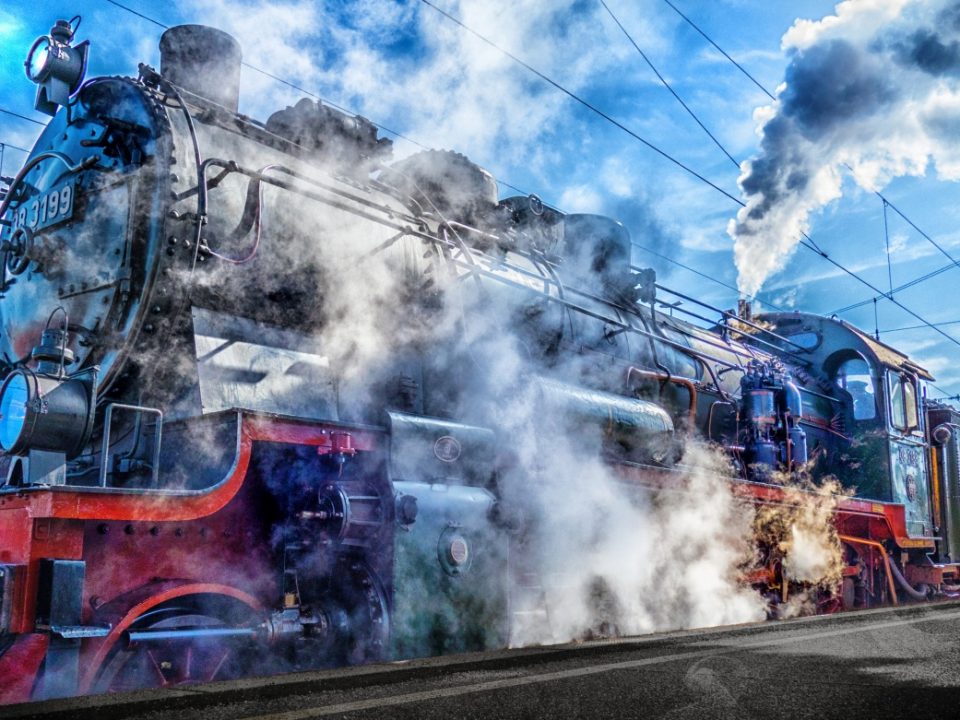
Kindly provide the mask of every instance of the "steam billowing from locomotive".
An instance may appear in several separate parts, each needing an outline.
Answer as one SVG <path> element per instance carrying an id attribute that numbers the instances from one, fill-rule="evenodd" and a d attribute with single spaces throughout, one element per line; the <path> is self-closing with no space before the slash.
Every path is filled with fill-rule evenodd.
<path id="1" fill-rule="evenodd" d="M 956 142 L 960 116 L 960 57 L 956 37 L 960 24 L 960 6 L 953 0 L 898 0 L 890 2 L 849 1 L 838 4 L 835 14 L 816 22 L 799 19 L 783 38 L 783 46 L 792 57 L 774 103 L 755 111 L 761 142 L 759 155 L 743 164 L 739 182 L 747 204 L 730 223 L 740 292 L 754 296 L 769 276 L 781 269 L 809 226 L 809 215 L 841 195 L 844 178 L 850 175 L 863 189 L 880 190 L 894 177 L 924 174 L 932 164 L 941 179 L 960 180 L 960 160 Z"/>

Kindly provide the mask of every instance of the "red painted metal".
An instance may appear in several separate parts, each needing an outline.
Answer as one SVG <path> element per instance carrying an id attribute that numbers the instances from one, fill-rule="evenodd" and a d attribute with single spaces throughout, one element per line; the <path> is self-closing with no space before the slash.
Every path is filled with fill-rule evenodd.
<path id="1" fill-rule="evenodd" d="M 15 639 L 12 646 L 0 656 L 0 704 L 27 702 L 31 699 L 32 689 L 48 647 L 49 636 L 45 634 L 24 634 Z"/>

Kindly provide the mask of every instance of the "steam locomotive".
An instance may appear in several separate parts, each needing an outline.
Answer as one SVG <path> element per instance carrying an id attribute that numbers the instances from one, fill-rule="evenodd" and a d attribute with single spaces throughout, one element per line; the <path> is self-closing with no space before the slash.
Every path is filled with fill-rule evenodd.
<path id="1" fill-rule="evenodd" d="M 456 153 L 428 151 L 391 163 L 391 145 L 370 122 L 305 99 L 262 122 L 237 114 L 241 52 L 235 39 L 211 27 L 177 26 L 162 34 L 160 71 L 141 64 L 137 77 L 82 78 L 88 46 L 72 44 L 74 27 L 61 21 L 32 47 L 26 73 L 39 86 L 37 107 L 54 115 L 2 198 L 0 447 L 0 700 L 5 702 L 214 680 L 259 673 L 500 647 L 516 641 L 520 621 L 519 590 L 538 570 L 523 549 L 543 518 L 523 489 L 554 482 L 536 461 L 556 443 L 602 462 L 630 497 L 682 482 L 685 447 L 702 441 L 723 449 L 733 469 L 732 491 L 757 506 L 789 505 L 788 479 L 798 472 L 836 476 L 847 491 L 834 499 L 832 522 L 843 561 L 840 583 L 817 596 L 822 611 L 931 599 L 960 591 L 960 412 L 924 398 L 928 372 L 897 351 L 840 320 L 801 313 L 721 312 L 721 322 L 707 328 L 658 311 L 658 294 L 699 302 L 658 285 L 653 271 L 631 269 L 630 234 L 610 217 L 559 212 L 532 196 L 500 199 L 493 176 Z M 775 603 L 792 591 L 781 554 L 770 544 L 742 580 Z"/>

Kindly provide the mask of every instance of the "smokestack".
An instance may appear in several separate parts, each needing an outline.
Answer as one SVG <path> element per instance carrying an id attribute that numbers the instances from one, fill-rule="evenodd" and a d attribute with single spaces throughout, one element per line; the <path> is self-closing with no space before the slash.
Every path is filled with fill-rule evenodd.
<path id="1" fill-rule="evenodd" d="M 740 298 L 738 301 L 738 307 L 737 314 L 739 318 L 748 322 L 752 322 L 752 305 L 748 299 L 744 298 Z"/>
<path id="2" fill-rule="evenodd" d="M 182 25 L 168 29 L 161 37 L 159 46 L 161 53 L 161 75 L 175 85 L 189 92 L 223 106 L 234 113 L 238 111 L 240 75 L 242 52 L 237 40 L 223 31 L 202 25 Z"/>

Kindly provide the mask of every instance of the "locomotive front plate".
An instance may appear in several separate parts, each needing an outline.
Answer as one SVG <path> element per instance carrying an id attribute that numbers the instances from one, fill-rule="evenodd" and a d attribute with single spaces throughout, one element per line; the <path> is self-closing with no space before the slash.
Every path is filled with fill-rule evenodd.
<path id="1" fill-rule="evenodd" d="M 44 229 L 67 221 L 71 219 L 73 212 L 75 188 L 72 178 L 38 195 L 34 200 L 27 202 L 22 202 L 13 213 L 11 220 L 13 231 L 22 226 L 33 230 Z"/>

